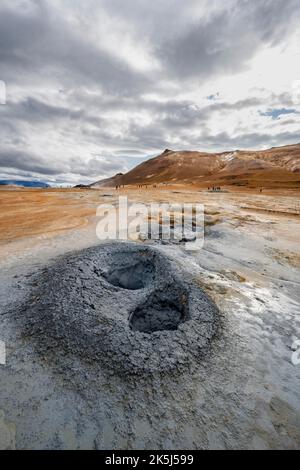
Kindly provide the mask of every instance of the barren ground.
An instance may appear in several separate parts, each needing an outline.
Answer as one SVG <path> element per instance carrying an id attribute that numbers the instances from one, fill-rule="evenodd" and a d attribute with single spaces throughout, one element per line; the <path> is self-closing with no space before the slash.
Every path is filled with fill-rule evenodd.
<path id="1" fill-rule="evenodd" d="M 268 448 L 300 448 L 300 365 L 292 364 L 293 342 L 300 338 L 299 308 L 300 304 L 299 191 L 288 190 L 250 191 L 230 190 L 220 193 L 212 193 L 192 187 L 170 186 L 160 190 L 128 188 L 118 192 L 114 189 L 92 190 L 46 190 L 0 189 L 0 240 L 1 269 L 0 278 L 0 339 L 6 343 L 7 365 L 0 365 L 0 448 L 158 448 Z M 177 375 L 168 374 L 130 380 L 97 369 L 97 376 L 91 363 L 86 369 L 86 381 L 79 382 L 76 372 L 53 370 L 49 361 L 38 354 L 33 344 L 22 336 L 11 313 L 29 294 L 36 275 L 59 256 L 100 243 L 95 234 L 97 221 L 96 208 L 101 203 L 116 203 L 119 194 L 127 195 L 130 201 L 145 202 L 199 202 L 205 204 L 206 228 L 204 248 L 199 252 L 192 253 L 177 245 L 156 245 L 176 265 L 189 270 L 197 281 L 216 302 L 221 312 L 221 330 L 213 343 L 211 353 L 196 373 Z"/>

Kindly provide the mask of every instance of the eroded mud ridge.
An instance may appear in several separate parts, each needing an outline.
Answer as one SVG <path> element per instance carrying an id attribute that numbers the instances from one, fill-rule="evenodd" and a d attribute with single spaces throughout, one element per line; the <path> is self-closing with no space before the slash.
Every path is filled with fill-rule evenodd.
<path id="1" fill-rule="evenodd" d="M 135 374 L 181 369 L 196 361 L 201 361 L 202 356 L 209 353 L 209 347 L 218 325 L 218 311 L 216 306 L 194 282 L 188 272 L 183 271 L 155 248 L 128 243 L 110 243 L 82 251 L 62 258 L 46 270 L 38 280 L 38 285 L 30 300 L 23 308 L 23 318 L 26 318 L 27 332 L 32 339 L 37 338 L 44 353 L 58 348 L 72 354 L 76 360 L 84 360 L 106 366 L 112 370 Z"/>

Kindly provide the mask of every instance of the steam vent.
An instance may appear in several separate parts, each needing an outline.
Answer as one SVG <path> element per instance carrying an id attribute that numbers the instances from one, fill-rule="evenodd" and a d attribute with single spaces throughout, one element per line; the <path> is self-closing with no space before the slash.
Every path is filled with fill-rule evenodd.
<path id="1" fill-rule="evenodd" d="M 27 331 L 31 338 L 36 337 L 45 351 L 57 348 L 62 352 L 74 355 L 74 360 L 83 360 L 106 367 L 113 371 L 130 374 L 140 374 L 181 370 L 193 362 L 198 361 L 209 352 L 209 346 L 218 326 L 218 311 L 216 306 L 194 282 L 188 271 L 184 271 L 171 261 L 156 248 L 130 243 L 110 243 L 95 247 L 61 258 L 39 277 L 37 292 L 32 293 L 35 301 L 29 301 L 25 308 Z"/>

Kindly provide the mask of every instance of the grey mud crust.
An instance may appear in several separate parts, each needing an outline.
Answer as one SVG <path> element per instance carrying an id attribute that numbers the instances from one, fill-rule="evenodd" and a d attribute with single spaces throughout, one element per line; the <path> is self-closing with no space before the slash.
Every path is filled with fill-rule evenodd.
<path id="1" fill-rule="evenodd" d="M 74 361 L 83 360 L 107 368 L 111 371 L 134 375 L 181 370 L 199 362 L 209 352 L 210 344 L 217 330 L 219 315 L 217 308 L 210 298 L 194 283 L 191 275 L 171 261 L 156 248 L 132 243 L 109 243 L 81 251 L 61 258 L 43 272 L 38 279 L 38 285 L 29 299 L 21 309 L 25 327 L 24 334 L 36 342 L 43 356 L 57 352 L 61 355 L 65 353 L 74 357 Z"/>

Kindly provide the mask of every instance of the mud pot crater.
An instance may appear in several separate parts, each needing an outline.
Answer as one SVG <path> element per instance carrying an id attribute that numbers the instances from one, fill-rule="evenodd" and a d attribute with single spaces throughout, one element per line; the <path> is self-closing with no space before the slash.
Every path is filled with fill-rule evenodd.
<path id="1" fill-rule="evenodd" d="M 71 355 L 76 363 L 80 360 L 95 364 L 121 374 L 140 374 L 181 370 L 199 361 L 209 353 L 212 340 L 218 328 L 219 313 L 215 304 L 194 282 L 190 274 L 168 258 L 157 248 L 131 243 L 108 243 L 84 250 L 61 258 L 41 273 L 38 279 L 38 287 L 34 288 L 30 298 L 21 308 L 23 321 L 24 335 L 37 346 L 39 352 L 44 356 L 51 351 L 51 357 L 55 358 L 55 352 Z"/>
<path id="2" fill-rule="evenodd" d="M 112 257 L 112 266 L 104 275 L 107 281 L 113 285 L 124 289 L 137 290 L 145 287 L 154 280 L 155 272 L 155 265 L 152 259 L 148 260 L 144 257 L 140 257 L 138 253 L 133 253 L 129 258 L 126 254 Z"/>
<path id="3" fill-rule="evenodd" d="M 145 303 L 137 307 L 130 317 L 129 324 L 130 328 L 134 331 L 138 331 L 150 334 L 156 331 L 160 331 L 177 330 L 182 323 L 188 319 L 188 308 L 185 300 L 187 294 L 178 295 L 177 293 L 167 292 L 156 291 L 154 294 L 149 296 Z"/>

